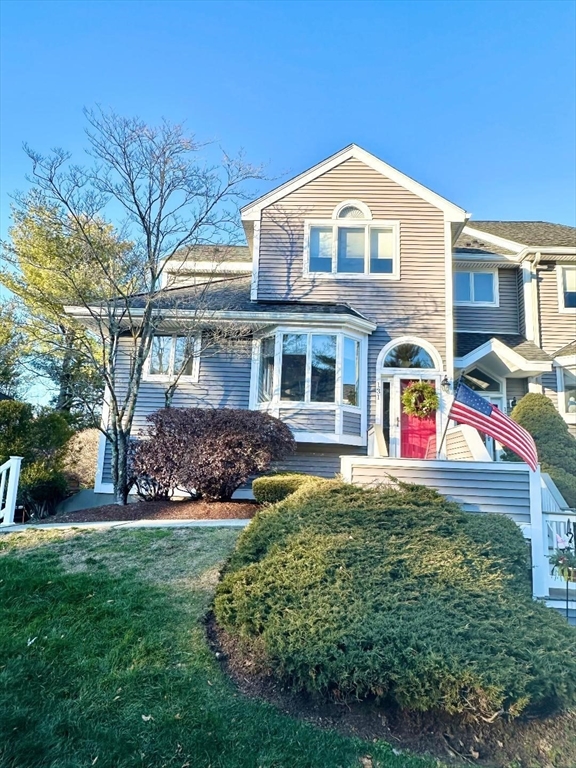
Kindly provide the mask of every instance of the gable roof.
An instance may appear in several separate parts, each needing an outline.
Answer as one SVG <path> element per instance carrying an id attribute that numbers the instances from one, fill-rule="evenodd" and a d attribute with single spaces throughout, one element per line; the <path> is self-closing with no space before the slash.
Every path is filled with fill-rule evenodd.
<path id="1" fill-rule="evenodd" d="M 316 165 L 267 193 L 241 209 L 241 214 L 244 221 L 258 220 L 262 209 L 271 205 L 297 189 L 351 158 L 357 159 L 444 212 L 450 221 L 465 222 L 470 216 L 465 210 L 444 198 L 355 144 L 351 144 L 322 161 Z"/>
<path id="2" fill-rule="evenodd" d="M 576 247 L 576 228 L 566 225 L 540 221 L 470 221 L 468 229 L 482 232 L 522 246 L 533 247 Z"/>
<path id="3" fill-rule="evenodd" d="M 455 358 L 462 358 L 491 340 L 496 339 L 527 360 L 534 361 L 549 362 L 552 358 L 533 342 L 518 334 L 477 333 L 461 332 L 456 332 L 455 337 Z"/>

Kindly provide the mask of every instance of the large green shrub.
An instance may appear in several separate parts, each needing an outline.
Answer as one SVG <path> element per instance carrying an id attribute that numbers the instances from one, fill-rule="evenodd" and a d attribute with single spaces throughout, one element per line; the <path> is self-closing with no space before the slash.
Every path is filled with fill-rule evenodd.
<path id="1" fill-rule="evenodd" d="M 570 434 L 566 423 L 549 398 L 541 394 L 529 393 L 520 400 L 511 413 L 511 417 L 532 435 L 536 444 L 542 469 L 551 476 L 570 507 L 576 507 L 576 439 Z M 508 460 L 515 458 L 510 452 L 506 452 Z"/>
<path id="2" fill-rule="evenodd" d="M 252 488 L 255 500 L 260 503 L 275 503 L 282 500 L 300 488 L 304 483 L 309 482 L 313 479 L 321 479 L 314 476 L 293 472 L 286 472 L 260 477 L 253 481 Z"/>
<path id="3" fill-rule="evenodd" d="M 215 610 L 219 623 L 257 653 L 260 660 L 292 688 L 340 697 L 370 697 L 404 709 L 489 718 L 499 713 L 515 716 L 522 712 L 543 713 L 570 707 L 576 703 L 576 634 L 560 615 L 531 599 L 527 549 L 518 526 L 501 515 L 471 516 L 430 489 L 404 485 L 392 490 L 365 490 L 335 481 L 308 482 L 279 504 L 262 509 L 242 535 L 217 591 Z"/>
<path id="4" fill-rule="evenodd" d="M 66 497 L 68 486 L 66 477 L 62 471 L 41 461 L 37 461 L 25 466 L 21 473 L 18 491 L 18 503 L 24 507 L 28 516 L 33 519 L 42 519 L 50 515 L 55 514 L 58 503 Z"/>

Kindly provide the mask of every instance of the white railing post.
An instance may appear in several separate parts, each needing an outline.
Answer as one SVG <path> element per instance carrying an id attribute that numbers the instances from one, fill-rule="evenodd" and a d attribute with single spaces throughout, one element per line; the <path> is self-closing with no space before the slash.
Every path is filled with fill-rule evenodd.
<path id="1" fill-rule="evenodd" d="M 4 503 L 3 516 L 0 526 L 8 526 L 13 524 L 16 504 L 22 457 L 10 456 L 8 463 L 8 482 L 6 490 L 6 495 Z M 3 475 L 2 482 L 2 490 L 4 490 L 5 481 Z M 0 495 L 0 507 L 3 499 Z"/>
<path id="2" fill-rule="evenodd" d="M 529 470 L 530 494 L 530 519 L 531 541 L 532 569 L 533 597 L 547 597 L 549 590 L 548 584 L 549 576 L 549 563 L 546 556 L 547 548 L 544 532 L 542 505 L 542 496 L 540 466 L 534 471 Z"/>

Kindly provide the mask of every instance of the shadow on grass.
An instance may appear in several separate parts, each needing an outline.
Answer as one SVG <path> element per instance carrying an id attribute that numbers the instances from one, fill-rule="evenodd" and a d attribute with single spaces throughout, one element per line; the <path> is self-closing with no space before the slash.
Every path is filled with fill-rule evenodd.
<path id="1" fill-rule="evenodd" d="M 233 546 L 234 535 L 219 537 L 212 532 L 117 532 L 21 541 L 27 550 L 14 546 L 0 558 L 0 765 L 15 768 L 78 768 L 82 766 L 160 768 L 346 768 L 367 765 L 384 768 L 424 768 L 437 763 L 394 753 L 386 743 L 370 744 L 294 721 L 267 705 L 247 700 L 226 681 L 208 648 L 201 623 L 213 593 L 205 572 L 214 572 Z"/>

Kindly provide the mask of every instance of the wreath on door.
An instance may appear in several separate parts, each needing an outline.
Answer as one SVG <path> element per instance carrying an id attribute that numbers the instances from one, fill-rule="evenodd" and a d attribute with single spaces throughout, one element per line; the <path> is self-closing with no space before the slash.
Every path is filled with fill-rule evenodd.
<path id="1" fill-rule="evenodd" d="M 439 399 L 435 387 L 428 382 L 424 381 L 416 381 L 407 385 L 402 395 L 401 399 L 404 413 L 422 419 L 428 417 L 436 412 L 439 407 Z"/>

